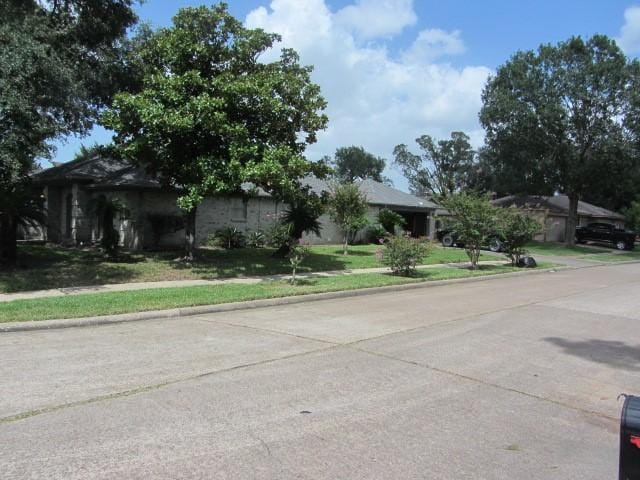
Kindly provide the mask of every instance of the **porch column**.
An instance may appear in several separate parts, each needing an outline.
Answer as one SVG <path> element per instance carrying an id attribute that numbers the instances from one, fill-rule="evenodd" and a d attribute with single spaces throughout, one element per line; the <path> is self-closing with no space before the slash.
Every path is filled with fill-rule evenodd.
<path id="1" fill-rule="evenodd" d="M 435 217 L 433 213 L 429 214 L 428 215 L 428 237 L 431 241 L 435 239 L 435 229 L 436 231 L 435 224 Z"/>
<path id="2" fill-rule="evenodd" d="M 49 225 L 49 213 L 48 215 L 50 205 L 49 196 L 49 187 L 45 186 L 43 189 L 43 196 L 44 200 L 43 205 L 44 211 L 47 212 L 46 220 L 44 225 L 42 225 L 42 229 L 43 241 L 46 242 L 48 241 L 48 235 L 50 226 Z"/>
<path id="3" fill-rule="evenodd" d="M 72 196 L 71 219 L 71 239 L 75 245 L 77 243 L 78 217 L 78 205 L 79 201 L 78 194 L 79 187 L 77 183 L 72 184 Z"/>

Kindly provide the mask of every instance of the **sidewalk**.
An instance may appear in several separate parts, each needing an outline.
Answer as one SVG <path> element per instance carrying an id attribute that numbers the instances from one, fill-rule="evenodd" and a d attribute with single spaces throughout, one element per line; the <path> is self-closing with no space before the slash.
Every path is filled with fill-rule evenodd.
<path id="1" fill-rule="evenodd" d="M 73 287 L 53 289 L 0 294 L 0 303 L 16 300 L 31 299 L 98 293 L 141 290 L 148 289 L 199 286 L 209 286 L 227 284 L 254 284 L 266 281 L 278 281 L 291 279 L 289 274 L 248 277 L 240 277 L 212 280 L 183 280 L 96 285 L 83 287 Z M 354 274 L 381 273 L 389 272 L 389 267 L 378 267 L 374 268 L 302 273 L 297 274 L 297 278 L 304 279 L 329 277 Z M 426 265 L 417 266 L 418 269 L 441 268 L 466 268 L 470 264 L 466 262 L 453 263 Z M 503 261 L 481 261 L 481 265 L 498 265 L 507 263 Z"/>

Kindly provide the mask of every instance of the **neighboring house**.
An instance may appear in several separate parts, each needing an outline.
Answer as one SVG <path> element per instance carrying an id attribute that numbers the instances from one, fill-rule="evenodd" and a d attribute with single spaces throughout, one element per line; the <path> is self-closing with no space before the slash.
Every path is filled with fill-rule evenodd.
<path id="1" fill-rule="evenodd" d="M 101 196 L 120 199 L 127 207 L 127 212 L 117 220 L 122 245 L 131 249 L 158 246 L 180 246 L 185 238 L 180 219 L 181 213 L 176 204 L 179 191 L 165 189 L 160 182 L 146 173 L 143 169 L 118 160 L 96 156 L 89 159 L 75 160 L 37 173 L 33 178 L 35 184 L 42 187 L 48 213 L 48 223 L 43 230 L 43 240 L 62 244 L 77 245 L 97 242 L 101 235 L 101 225 L 86 211 L 91 199 Z M 243 194 L 206 198 L 198 208 L 196 223 L 196 242 L 203 245 L 216 230 L 233 225 L 244 232 L 267 229 L 280 218 L 287 207 L 262 190 L 245 183 Z M 371 180 L 358 181 L 359 188 L 366 194 L 369 205 L 369 216 L 373 222 L 379 209 L 388 208 L 401 214 L 407 222 L 407 229 L 415 236 L 432 236 L 434 232 L 434 212 L 437 206 L 433 203 Z M 342 240 L 339 230 L 326 214 L 320 218 L 323 235 L 305 237 L 312 243 L 338 243 Z M 320 179 L 310 178 L 304 181 L 317 193 L 329 190 L 328 184 Z M 158 220 L 164 220 L 159 223 L 174 227 L 158 232 Z"/>
<path id="2" fill-rule="evenodd" d="M 537 236 L 535 240 L 548 241 L 565 241 L 565 231 L 569 210 L 569 198 L 565 195 L 546 196 L 528 195 L 512 195 L 493 200 L 492 204 L 506 208 L 518 208 L 537 218 L 544 227 L 543 231 Z M 579 227 L 592 222 L 604 222 L 614 224 L 619 228 L 624 228 L 624 216 L 615 212 L 596 206 L 586 202 L 580 201 L 578 205 Z"/>

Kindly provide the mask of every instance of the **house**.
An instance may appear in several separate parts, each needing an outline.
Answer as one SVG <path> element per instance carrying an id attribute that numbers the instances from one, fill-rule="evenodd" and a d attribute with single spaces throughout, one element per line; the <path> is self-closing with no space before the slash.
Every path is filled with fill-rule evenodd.
<path id="1" fill-rule="evenodd" d="M 565 231 L 569 210 L 569 198 L 565 195 L 546 196 L 532 195 L 511 195 L 491 201 L 494 205 L 506 208 L 517 208 L 538 219 L 544 227 L 543 231 L 537 236 L 535 240 L 565 242 Z M 579 227 L 592 222 L 604 222 L 614 224 L 619 228 L 624 228 L 624 216 L 614 212 L 580 200 L 578 204 Z"/>
<path id="2" fill-rule="evenodd" d="M 179 192 L 165 187 L 142 168 L 123 161 L 97 155 L 88 159 L 79 159 L 50 168 L 34 175 L 33 182 L 42 188 L 48 215 L 48 224 L 43 228 L 42 239 L 49 242 L 74 245 L 95 243 L 101 237 L 101 226 L 88 210 L 91 199 L 103 196 L 108 199 L 119 198 L 128 209 L 117 221 L 122 245 L 127 248 L 138 249 L 155 246 L 169 247 L 181 245 L 185 241 L 181 213 L 176 204 Z M 196 244 L 204 244 L 212 232 L 231 225 L 245 232 L 269 229 L 288 207 L 263 190 L 244 183 L 242 194 L 206 198 L 198 208 L 196 222 Z M 359 189 L 366 194 L 369 205 L 369 216 L 373 222 L 380 209 L 388 208 L 401 214 L 407 222 L 407 229 L 415 236 L 429 236 L 434 234 L 434 212 L 437 207 L 434 203 L 371 180 L 358 181 Z M 342 240 L 339 230 L 326 214 L 319 218 L 322 226 L 321 236 L 310 235 L 305 239 L 313 243 L 338 243 Z M 329 185 L 321 179 L 309 178 L 304 180 L 316 193 L 329 190 Z"/>

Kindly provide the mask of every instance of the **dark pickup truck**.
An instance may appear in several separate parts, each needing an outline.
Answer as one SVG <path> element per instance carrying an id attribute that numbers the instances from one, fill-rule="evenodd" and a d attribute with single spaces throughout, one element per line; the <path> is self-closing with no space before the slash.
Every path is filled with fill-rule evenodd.
<path id="1" fill-rule="evenodd" d="M 589 241 L 612 244 L 617 250 L 632 250 L 634 247 L 636 233 L 631 231 L 616 228 L 615 225 L 607 223 L 591 223 L 586 226 L 576 228 L 576 243 L 584 243 Z"/>
<path id="2" fill-rule="evenodd" d="M 446 229 L 436 231 L 436 238 L 445 247 L 464 247 L 464 242 L 459 239 L 454 231 Z M 504 247 L 502 238 L 497 233 L 488 238 L 486 247 L 493 252 L 501 252 Z"/>

